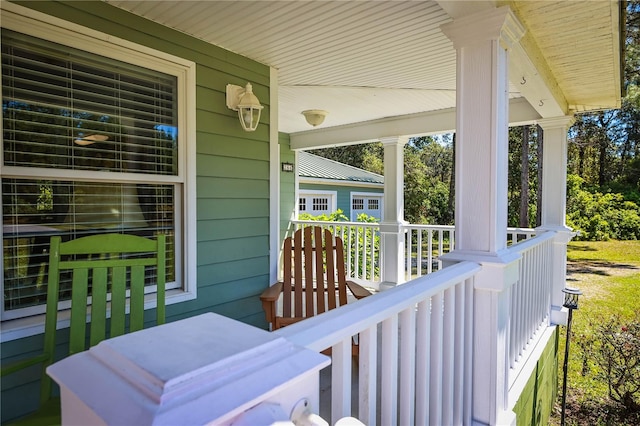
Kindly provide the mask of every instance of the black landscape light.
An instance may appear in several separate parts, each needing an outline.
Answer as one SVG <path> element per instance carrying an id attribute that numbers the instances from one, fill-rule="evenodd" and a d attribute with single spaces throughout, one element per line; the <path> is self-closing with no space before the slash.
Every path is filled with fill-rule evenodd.
<path id="1" fill-rule="evenodd" d="M 563 388 L 562 399 L 561 422 L 561 426 L 565 425 L 566 392 L 569 348 L 571 330 L 572 314 L 573 310 L 578 309 L 578 298 L 582 293 L 579 289 L 567 287 L 562 290 L 565 295 L 563 306 L 569 310 L 568 314 L 566 334 L 566 339 L 564 360 L 563 369 Z"/>

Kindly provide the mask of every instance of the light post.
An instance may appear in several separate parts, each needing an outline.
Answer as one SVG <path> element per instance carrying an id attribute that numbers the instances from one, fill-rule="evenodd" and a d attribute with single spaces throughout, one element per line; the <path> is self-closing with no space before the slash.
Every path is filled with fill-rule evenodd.
<path id="1" fill-rule="evenodd" d="M 569 310 L 568 315 L 566 334 L 566 339 L 564 360 L 563 367 L 563 388 L 562 397 L 561 420 L 561 426 L 565 425 L 566 392 L 567 379 L 568 361 L 570 339 L 572 318 L 572 314 L 573 310 L 578 309 L 578 298 L 582 293 L 579 289 L 567 287 L 562 290 L 565 295 L 563 306 Z"/>

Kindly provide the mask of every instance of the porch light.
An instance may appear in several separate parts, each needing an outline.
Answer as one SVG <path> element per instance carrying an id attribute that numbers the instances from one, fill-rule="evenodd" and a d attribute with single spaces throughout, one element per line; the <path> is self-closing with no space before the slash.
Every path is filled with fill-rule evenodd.
<path id="1" fill-rule="evenodd" d="M 322 110 L 314 109 L 312 110 L 308 110 L 302 111 L 302 113 L 309 124 L 315 127 L 323 123 L 324 119 L 328 115 L 328 111 Z"/>
<path id="2" fill-rule="evenodd" d="M 259 123 L 261 111 L 264 107 L 260 103 L 258 99 L 253 93 L 251 84 L 247 83 L 245 88 L 235 85 L 227 84 L 226 89 L 226 103 L 228 108 L 238 112 L 238 116 L 243 129 L 246 131 L 255 131 Z"/>
<path id="3" fill-rule="evenodd" d="M 582 293 L 579 289 L 566 287 L 561 291 L 565 294 L 563 306 L 569 310 L 568 315 L 566 333 L 566 338 L 564 359 L 563 368 L 563 389 L 562 394 L 561 417 L 561 426 L 565 425 L 566 394 L 568 363 L 572 316 L 573 310 L 578 309 L 578 298 Z"/>
<path id="4" fill-rule="evenodd" d="M 562 292 L 565 293 L 563 306 L 571 310 L 578 309 L 578 297 L 583 293 L 579 289 L 567 287 L 562 290 Z"/>

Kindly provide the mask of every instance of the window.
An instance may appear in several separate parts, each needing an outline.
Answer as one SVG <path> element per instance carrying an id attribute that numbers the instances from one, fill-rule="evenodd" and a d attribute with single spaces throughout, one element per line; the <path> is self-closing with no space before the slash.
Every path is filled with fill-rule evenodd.
<path id="1" fill-rule="evenodd" d="M 379 200 L 377 199 L 368 199 L 368 209 L 371 210 L 378 210 L 379 208 Z"/>
<path id="2" fill-rule="evenodd" d="M 106 36 L 88 29 L 85 36 L 74 33 L 72 38 L 59 26 L 39 22 L 27 27 L 30 34 L 19 32 L 26 30 L 3 11 L 2 46 L 2 85 L 3 137 L 2 144 L 3 286 L 2 320 L 13 319 L 44 312 L 49 238 L 58 234 L 65 240 L 93 234 L 118 232 L 153 237 L 159 234 L 167 234 L 167 288 L 188 292 L 186 276 L 189 265 L 184 261 L 190 237 L 186 207 L 190 203 L 185 185 L 188 152 L 184 146 L 193 129 L 186 130 L 186 91 L 192 91 L 194 64 L 156 52 L 156 56 L 147 49 L 133 53 L 129 42 L 114 44 L 105 42 Z M 148 271 L 149 285 L 153 287 L 155 271 Z M 69 297 L 61 285 L 61 300 Z"/>
<path id="3" fill-rule="evenodd" d="M 299 198 L 299 211 L 306 211 L 306 198 Z"/>
<path id="4" fill-rule="evenodd" d="M 312 200 L 312 209 L 315 211 L 323 211 L 328 210 L 329 202 L 328 204 L 328 199 L 323 197 L 321 198 L 315 198 L 315 196 Z"/>
<path id="5" fill-rule="evenodd" d="M 352 209 L 357 210 L 363 210 L 364 208 L 364 199 L 360 198 L 354 198 L 352 201 Z"/>

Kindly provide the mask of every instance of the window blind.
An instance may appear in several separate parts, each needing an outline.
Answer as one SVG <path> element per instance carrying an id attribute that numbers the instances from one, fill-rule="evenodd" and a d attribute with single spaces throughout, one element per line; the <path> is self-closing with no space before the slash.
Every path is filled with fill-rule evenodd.
<path id="1" fill-rule="evenodd" d="M 41 180 L 3 179 L 2 186 L 3 226 L 3 237 L 4 309 L 10 310 L 42 305 L 46 302 L 46 288 L 50 237 L 60 235 L 65 240 L 101 233 L 124 233 L 153 238 L 160 233 L 168 235 L 166 250 L 168 267 L 166 280 L 169 284 L 175 281 L 175 257 L 174 218 L 174 189 L 172 185 L 122 184 L 87 182 L 72 182 Z M 61 300 L 69 300 L 68 290 L 70 282 L 61 279 Z M 146 272 L 148 285 L 155 284 L 157 271 L 150 269 Z"/>
<path id="2" fill-rule="evenodd" d="M 177 158 L 176 77 L 145 68 L 128 64 L 105 57 L 3 29 L 2 34 L 2 50 L 4 165 L 61 168 L 76 170 L 92 170 L 177 175 Z"/>
<path id="3" fill-rule="evenodd" d="M 176 211 L 181 210 L 181 184 L 169 180 L 178 174 L 177 81 L 174 76 L 2 28 L 3 165 L 26 170 L 14 176 L 2 176 L 3 252 L 3 320 L 44 312 L 48 266 L 48 249 L 51 236 L 60 235 L 63 241 L 97 233 L 127 233 L 153 238 L 160 233 L 167 235 L 167 288 L 177 288 L 176 267 L 180 251 L 176 239 Z M 148 268 L 146 279 L 150 287 L 155 284 L 158 271 Z M 68 282 L 61 280 L 61 300 L 68 299 Z M 117 173 L 127 173 L 127 183 L 113 179 Z M 47 175 L 49 169 L 56 169 L 55 178 Z"/>

